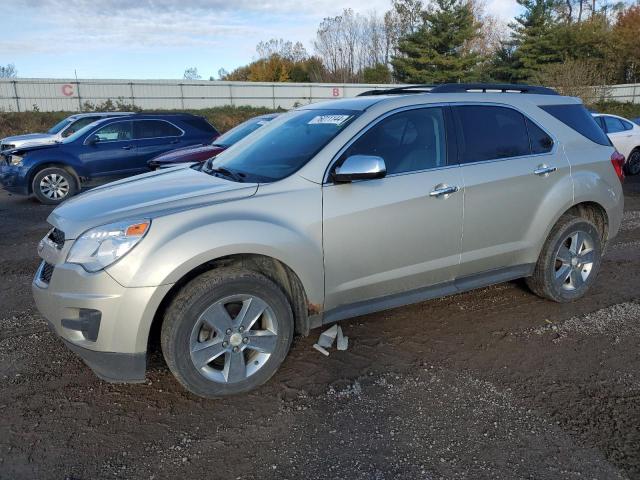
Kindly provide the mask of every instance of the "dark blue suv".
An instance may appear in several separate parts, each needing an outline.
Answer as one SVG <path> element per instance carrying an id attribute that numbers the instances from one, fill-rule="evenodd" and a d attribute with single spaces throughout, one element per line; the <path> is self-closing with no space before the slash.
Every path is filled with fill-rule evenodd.
<path id="1" fill-rule="evenodd" d="M 181 147 L 212 142 L 219 134 L 203 117 L 187 114 L 151 114 L 145 113 L 100 120 L 85 127 L 56 144 L 24 146 L 18 149 L 3 151 L 0 160 L 0 183 L 10 192 L 27 195 L 33 194 L 41 203 L 56 204 L 77 193 L 82 187 L 148 171 L 147 161 L 160 154 Z"/>

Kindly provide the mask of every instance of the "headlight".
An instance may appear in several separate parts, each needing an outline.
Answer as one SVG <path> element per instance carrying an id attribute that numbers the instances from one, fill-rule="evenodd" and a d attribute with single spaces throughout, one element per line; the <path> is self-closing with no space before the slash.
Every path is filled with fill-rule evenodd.
<path id="1" fill-rule="evenodd" d="M 84 233 L 75 241 L 67 259 L 68 263 L 81 264 L 88 272 L 96 272 L 110 265 L 127 254 L 145 235 L 149 229 L 151 220 L 133 220 L 114 223 L 94 228 Z"/>
<path id="2" fill-rule="evenodd" d="M 9 164 L 16 166 L 18 166 L 22 164 L 23 157 L 18 155 L 10 155 L 9 162 Z"/>

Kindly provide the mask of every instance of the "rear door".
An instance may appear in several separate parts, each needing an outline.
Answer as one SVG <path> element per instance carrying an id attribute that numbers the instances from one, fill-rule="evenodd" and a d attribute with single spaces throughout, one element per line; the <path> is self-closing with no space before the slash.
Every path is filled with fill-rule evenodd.
<path id="1" fill-rule="evenodd" d="M 136 154 L 136 149 L 133 138 L 131 121 L 116 121 L 98 129 L 87 137 L 79 155 L 81 161 L 89 173 L 91 177 L 116 176 L 128 173 L 130 164 L 134 162 Z M 88 140 L 96 135 L 99 141 L 95 143 L 88 143 Z"/>
<path id="2" fill-rule="evenodd" d="M 141 171 L 148 171 L 147 161 L 161 154 L 180 147 L 184 131 L 171 122 L 164 120 L 149 120 L 136 120 L 133 122 L 134 128 L 134 137 L 136 142 L 137 154 L 135 161 L 131 163 L 131 168 Z"/>
<path id="3" fill-rule="evenodd" d="M 392 114 L 380 120 L 348 146 L 338 159 L 336 166 L 350 155 L 373 155 L 383 157 L 388 172 L 385 178 L 341 184 L 329 183 L 323 187 L 323 229 L 325 264 L 326 297 L 325 310 L 396 294 L 403 298 L 423 287 L 453 281 L 460 259 L 462 212 L 462 182 L 459 166 L 450 164 L 448 139 L 445 126 L 449 110 L 443 106 L 407 110 Z M 449 194 L 436 195 L 436 190 L 449 186 L 460 189 Z"/>
<path id="4" fill-rule="evenodd" d="M 453 105 L 454 115 L 458 137 L 459 157 L 465 187 L 464 196 L 464 218 L 461 262 L 459 276 L 463 277 L 487 271 L 530 264 L 535 257 L 539 240 L 546 227 L 534 223 L 548 196 L 559 182 L 565 183 L 562 194 L 571 199 L 572 185 L 568 161 L 554 143 L 552 137 L 534 122 L 515 109 L 505 105 Z M 553 212 L 549 211 L 543 214 L 551 216 Z"/>

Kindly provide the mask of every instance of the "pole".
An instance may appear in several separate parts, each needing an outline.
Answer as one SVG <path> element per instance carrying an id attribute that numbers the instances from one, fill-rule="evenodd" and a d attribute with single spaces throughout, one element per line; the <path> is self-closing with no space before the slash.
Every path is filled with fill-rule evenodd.
<path id="1" fill-rule="evenodd" d="M 17 88 L 17 81 L 15 80 L 12 81 L 14 92 L 17 112 L 21 112 L 20 107 L 19 100 Z"/>

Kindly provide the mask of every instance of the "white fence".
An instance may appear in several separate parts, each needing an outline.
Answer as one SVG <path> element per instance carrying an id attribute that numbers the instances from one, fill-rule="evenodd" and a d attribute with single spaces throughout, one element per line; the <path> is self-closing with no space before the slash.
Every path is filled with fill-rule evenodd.
<path id="1" fill-rule="evenodd" d="M 334 99 L 353 97 L 364 91 L 376 88 L 389 88 L 395 85 L 290 83 L 148 80 L 81 80 L 59 79 L 17 79 L 13 80 L 0 80 L 0 111 L 28 111 L 37 109 L 41 111 L 81 111 L 87 102 L 94 105 L 110 100 L 134 105 L 143 109 L 200 109 L 227 105 L 264 107 L 289 109 L 296 105 Z"/>
<path id="2" fill-rule="evenodd" d="M 41 111 L 82 111 L 86 103 L 97 105 L 109 100 L 131 104 L 144 109 L 200 109 L 225 105 L 248 106 L 289 109 L 297 105 L 327 100 L 353 97 L 366 90 L 393 87 L 398 85 L 291 83 L 149 80 L 82 80 L 60 79 L 2 79 L 0 83 L 0 111 L 27 111 L 37 109 Z M 608 86 L 609 97 L 613 100 L 640 103 L 640 83 Z"/>

